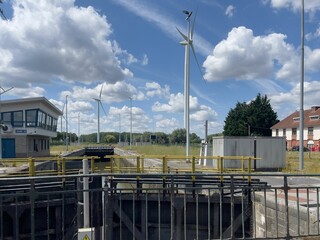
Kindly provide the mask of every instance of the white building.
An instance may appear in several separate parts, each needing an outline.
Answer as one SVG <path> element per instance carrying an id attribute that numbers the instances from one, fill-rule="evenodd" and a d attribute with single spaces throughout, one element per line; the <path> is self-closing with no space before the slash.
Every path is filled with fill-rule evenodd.
<path id="1" fill-rule="evenodd" d="M 9 100 L 1 101 L 0 105 L 1 115 L 1 123 L 9 128 L 1 131 L 2 158 L 37 157 L 50 155 L 50 138 L 57 136 L 57 123 L 58 117 L 62 115 L 61 111 L 44 97 L 35 97 L 37 98 L 32 98 Z"/>
<path id="2" fill-rule="evenodd" d="M 300 112 L 296 111 L 278 123 L 271 127 L 272 131 L 272 137 L 285 137 L 287 144 L 287 148 L 290 149 L 294 146 L 299 146 L 300 136 L 299 130 L 300 124 Z M 304 146 L 312 149 L 318 152 L 320 143 L 320 106 L 313 106 L 312 108 L 304 111 L 304 131 L 303 129 Z"/>

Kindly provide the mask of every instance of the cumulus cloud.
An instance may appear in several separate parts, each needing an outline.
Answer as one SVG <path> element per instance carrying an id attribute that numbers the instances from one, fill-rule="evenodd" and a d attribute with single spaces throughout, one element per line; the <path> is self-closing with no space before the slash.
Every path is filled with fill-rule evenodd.
<path id="1" fill-rule="evenodd" d="M 233 17 L 235 9 L 236 8 L 232 5 L 230 5 L 226 8 L 225 15 L 228 16 L 229 18 Z"/>
<path id="2" fill-rule="evenodd" d="M 301 9 L 301 1 L 295 0 L 270 0 L 268 1 L 272 7 L 276 9 L 283 8 L 287 8 L 297 11 Z M 306 1 L 305 2 L 305 10 L 310 12 L 314 12 L 315 11 L 320 10 L 320 4 L 319 0 L 308 0 Z"/>
<path id="3" fill-rule="evenodd" d="M 31 82 L 44 83 L 59 79 L 67 81 L 77 81 L 87 83 L 95 81 L 104 81 L 112 83 L 122 80 L 133 75 L 131 71 L 121 66 L 120 56 L 126 55 L 127 63 L 135 62 L 135 58 L 124 50 L 121 51 L 120 47 L 111 39 L 112 29 L 105 16 L 101 16 L 93 7 L 78 7 L 74 5 L 75 0 L 57 1 L 53 1 L 49 0 L 38 2 L 31 0 L 13 1 L 13 16 L 11 20 L 7 21 L 0 21 L 0 32 L 1 36 L 0 41 L 1 48 L 0 53 L 2 57 L 0 61 L 0 80 L 3 82 L 13 82 L 22 87 Z"/>
<path id="4" fill-rule="evenodd" d="M 181 127 L 179 121 L 177 119 L 173 118 L 164 118 L 166 119 L 157 120 L 156 124 L 156 128 L 163 132 L 170 133 L 174 130 L 180 127 Z"/>
<path id="5" fill-rule="evenodd" d="M 206 120 L 211 121 L 215 121 L 217 117 L 218 114 L 211 108 L 207 106 L 203 105 L 201 105 L 197 111 L 190 115 L 190 119 L 192 120 L 199 121 L 204 121 Z"/>
<path id="6" fill-rule="evenodd" d="M 99 98 L 100 93 L 102 87 L 102 92 L 101 97 L 102 101 L 106 103 L 112 103 L 116 102 L 129 101 L 130 96 L 135 100 L 143 100 L 145 97 L 144 93 L 143 93 L 137 89 L 132 85 L 123 81 L 121 82 L 117 82 L 113 84 L 107 83 L 99 84 L 92 88 L 84 86 L 74 86 L 70 92 L 62 92 L 61 95 L 62 97 L 68 95 L 74 99 L 85 100 L 93 101 L 93 98 Z"/>
<path id="7" fill-rule="evenodd" d="M 268 78 L 273 76 L 273 71 L 276 71 L 276 78 L 281 79 L 286 79 L 290 81 L 295 80 L 295 78 L 298 74 L 299 69 L 296 67 L 299 60 L 298 56 L 293 46 L 285 42 L 286 36 L 282 34 L 273 33 L 266 36 L 254 36 L 252 30 L 242 26 L 237 28 L 233 28 L 229 33 L 227 38 L 216 45 L 212 52 L 207 58 L 203 64 L 205 71 L 204 78 L 210 81 L 216 81 L 228 79 L 245 80 L 250 80 L 262 78 Z"/>
<path id="8" fill-rule="evenodd" d="M 148 82 L 145 84 L 146 90 L 146 95 L 149 97 L 156 97 L 165 98 L 169 97 L 170 93 L 170 87 L 167 85 L 165 85 L 163 89 L 158 82 Z"/>

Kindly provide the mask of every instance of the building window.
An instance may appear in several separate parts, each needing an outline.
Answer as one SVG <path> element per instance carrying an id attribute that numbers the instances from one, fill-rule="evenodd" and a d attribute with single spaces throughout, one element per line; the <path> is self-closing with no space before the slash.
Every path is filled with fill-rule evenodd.
<path id="1" fill-rule="evenodd" d="M 293 120 L 295 122 L 299 122 L 300 118 L 301 117 L 294 117 Z"/>
<path id="2" fill-rule="evenodd" d="M 23 111 L 16 111 L 12 113 L 13 117 L 12 125 L 15 127 L 22 127 L 23 125 Z"/>
<path id="3" fill-rule="evenodd" d="M 37 125 L 37 110 L 26 110 L 26 127 L 36 127 Z"/>
<path id="4" fill-rule="evenodd" d="M 279 136 L 279 129 L 276 129 L 276 136 Z"/>
<path id="5" fill-rule="evenodd" d="M 11 112 L 5 112 L 1 114 L 2 116 L 1 115 L 2 119 L 2 122 L 5 124 L 10 124 L 11 126 L 12 122 L 12 116 Z"/>
<path id="6" fill-rule="evenodd" d="M 297 128 L 292 128 L 292 135 L 295 135 L 293 136 L 297 135 Z"/>
<path id="7" fill-rule="evenodd" d="M 313 127 L 308 127 L 308 135 L 313 135 Z"/>
<path id="8" fill-rule="evenodd" d="M 286 129 L 283 129 L 283 136 L 286 136 Z"/>
<path id="9" fill-rule="evenodd" d="M 319 115 L 313 115 L 315 116 L 310 116 L 310 120 L 319 120 Z"/>

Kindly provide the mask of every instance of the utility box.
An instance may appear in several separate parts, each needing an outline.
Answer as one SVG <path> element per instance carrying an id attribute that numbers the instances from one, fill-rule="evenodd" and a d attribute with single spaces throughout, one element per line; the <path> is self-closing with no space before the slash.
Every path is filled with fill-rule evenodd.
<path id="1" fill-rule="evenodd" d="M 78 240 L 94 240 L 95 238 L 95 233 L 94 228 L 81 228 L 79 229 L 78 230 Z"/>
<path id="2" fill-rule="evenodd" d="M 286 163 L 286 139 L 283 137 L 241 137 L 224 136 L 220 137 L 213 137 L 212 152 L 213 156 L 219 156 L 223 157 L 230 156 L 250 156 L 258 158 L 261 158 L 261 160 L 252 161 L 252 168 L 259 170 L 280 170 L 285 167 Z M 242 163 L 240 158 L 236 160 L 224 160 L 224 168 L 240 169 Z M 205 161 L 205 166 L 217 167 L 218 165 L 217 160 L 210 160 Z M 248 166 L 246 162 L 245 167 Z"/>

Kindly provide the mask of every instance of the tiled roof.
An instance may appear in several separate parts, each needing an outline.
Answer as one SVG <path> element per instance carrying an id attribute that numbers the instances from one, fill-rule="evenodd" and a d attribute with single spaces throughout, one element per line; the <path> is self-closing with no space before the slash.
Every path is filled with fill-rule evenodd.
<path id="1" fill-rule="evenodd" d="M 304 127 L 309 127 L 320 126 L 320 106 L 316 106 L 304 111 Z M 273 126 L 272 125 L 271 129 L 275 129 L 294 128 L 299 128 L 300 122 L 299 120 L 300 116 L 300 112 L 296 111 L 284 119 Z"/>

